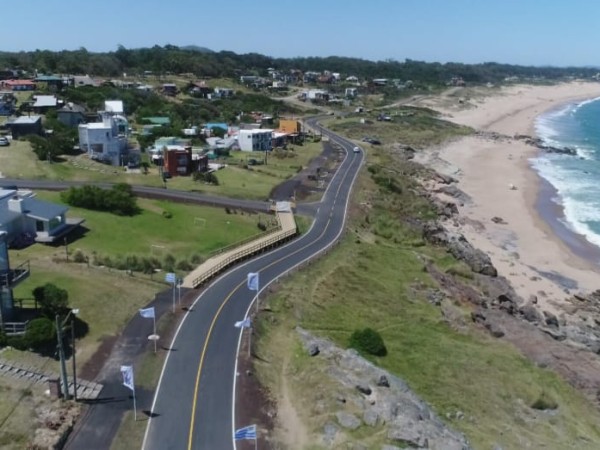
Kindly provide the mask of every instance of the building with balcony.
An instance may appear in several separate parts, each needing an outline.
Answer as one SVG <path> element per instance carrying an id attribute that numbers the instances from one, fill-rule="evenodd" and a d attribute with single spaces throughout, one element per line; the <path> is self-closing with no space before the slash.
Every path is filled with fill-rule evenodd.
<path id="1" fill-rule="evenodd" d="M 272 146 L 273 130 L 269 129 L 255 129 L 251 130 L 240 130 L 238 136 L 238 143 L 241 151 L 272 151 Z"/>
<path id="2" fill-rule="evenodd" d="M 8 234 L 4 232 L 0 231 L 0 329 L 8 334 L 17 334 L 21 331 L 24 331 L 24 324 L 11 322 L 15 317 L 15 312 L 13 292 L 13 288 L 29 276 L 29 262 L 27 261 L 21 264 L 15 268 L 11 268 L 9 261 L 8 248 Z"/>

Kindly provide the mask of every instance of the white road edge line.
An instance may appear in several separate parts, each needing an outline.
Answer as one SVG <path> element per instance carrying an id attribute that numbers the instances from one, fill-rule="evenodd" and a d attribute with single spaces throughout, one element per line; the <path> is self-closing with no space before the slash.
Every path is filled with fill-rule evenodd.
<path id="1" fill-rule="evenodd" d="M 316 257 L 338 242 L 338 240 L 345 229 L 348 205 L 354 185 L 357 177 L 360 172 L 360 168 L 358 169 L 352 179 L 350 193 L 349 191 L 345 206 L 342 226 L 340 230 L 333 241 L 318 251 L 304 259 L 280 274 L 278 277 L 272 280 L 264 286 L 260 290 L 254 298 L 247 309 L 245 317 L 247 317 L 257 297 L 271 284 L 297 267 L 307 261 Z M 232 398 L 232 435 L 233 449 L 237 450 L 236 441 L 234 437 L 235 433 L 235 416 L 236 396 L 237 366 L 243 329 L 239 331 L 238 345 L 236 355 L 236 360 L 234 370 Z M 360 166 L 365 162 L 364 151 L 361 155 L 362 160 Z M 350 156 L 350 151 L 346 149 L 347 154 L 346 158 Z M 350 143 L 341 143 L 344 145 L 353 145 Z"/>
<path id="2" fill-rule="evenodd" d="M 144 436 L 141 449 L 143 450 L 146 448 L 150 427 L 152 423 L 152 414 L 155 409 L 156 403 L 164 375 L 171 352 L 169 352 L 162 367 L 161 372 L 150 411 L 150 415 Z M 208 285 L 204 291 L 200 293 L 196 300 L 192 303 L 190 310 L 187 311 L 176 330 L 171 341 L 170 348 L 172 348 L 184 323 L 192 309 L 196 306 L 197 303 L 212 286 L 217 283 L 223 278 L 229 275 L 231 271 L 231 269 L 225 272 Z M 238 266 L 233 266 L 232 269 L 237 269 L 258 261 L 263 258 L 270 255 L 271 251 L 267 253 L 250 260 Z M 297 242 L 296 239 L 281 247 L 278 247 L 275 251 L 280 250 Z M 315 220 L 313 222 L 305 234 L 305 236 L 309 234 L 314 226 Z M 323 195 L 323 199 L 327 194 L 333 183 L 330 183 Z M 234 415 L 232 415 L 232 427 L 235 428 L 235 422 Z M 238 345 L 238 350 L 236 353 L 236 370 L 237 368 L 237 361 L 239 350 L 239 343 Z M 233 401 L 233 409 L 235 412 L 235 401 Z M 236 449 L 235 442 L 234 440 L 234 449 Z M 347 153 L 346 159 L 349 155 L 349 151 Z M 235 375 L 234 377 L 234 388 L 235 386 Z M 339 172 L 335 174 L 337 176 Z"/>

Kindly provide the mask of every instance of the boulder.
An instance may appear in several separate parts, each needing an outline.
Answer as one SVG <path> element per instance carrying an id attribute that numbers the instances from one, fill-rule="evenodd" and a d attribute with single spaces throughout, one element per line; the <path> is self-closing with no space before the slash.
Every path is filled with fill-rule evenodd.
<path id="1" fill-rule="evenodd" d="M 371 395 L 372 391 L 372 390 L 368 385 L 364 384 L 357 384 L 356 387 L 357 390 L 361 393 L 368 396 Z"/>
<path id="2" fill-rule="evenodd" d="M 557 316 L 547 311 L 543 311 L 543 313 L 545 320 L 546 325 L 550 327 L 558 329 L 559 327 L 559 322 Z"/>
<path id="3" fill-rule="evenodd" d="M 339 424 L 343 427 L 352 430 L 354 430 L 361 426 L 361 420 L 354 415 L 350 413 L 344 412 L 343 411 L 335 414 Z"/>
<path id="4" fill-rule="evenodd" d="M 328 423 L 324 426 L 324 430 L 323 441 L 326 446 L 331 446 L 335 440 L 340 427 L 332 423 Z"/>
<path id="5" fill-rule="evenodd" d="M 363 415 L 363 421 L 369 426 L 374 427 L 378 424 L 379 420 L 379 416 L 376 411 L 370 410 L 366 410 Z"/>
<path id="6" fill-rule="evenodd" d="M 378 380 L 376 384 L 380 387 L 388 387 L 390 386 L 388 378 L 384 375 L 381 375 Z"/>
<path id="7" fill-rule="evenodd" d="M 320 351 L 318 345 L 313 343 L 309 347 L 308 352 L 311 357 L 317 356 L 318 355 Z"/>
<path id="8" fill-rule="evenodd" d="M 504 329 L 498 324 L 494 322 L 487 322 L 486 321 L 485 326 L 494 337 L 499 338 L 504 337 L 505 333 Z"/>
<path id="9" fill-rule="evenodd" d="M 539 312 L 537 308 L 532 303 L 528 303 L 521 307 L 519 311 L 523 318 L 529 322 L 538 323 L 542 322 L 542 316 Z"/>

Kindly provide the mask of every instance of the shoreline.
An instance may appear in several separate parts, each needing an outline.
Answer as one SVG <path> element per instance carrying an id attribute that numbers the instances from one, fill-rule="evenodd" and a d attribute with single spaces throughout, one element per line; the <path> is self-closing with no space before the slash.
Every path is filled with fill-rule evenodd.
<path id="1" fill-rule="evenodd" d="M 458 179 L 458 187 L 472 198 L 472 202 L 459 206 L 459 220 L 453 226 L 477 248 L 488 254 L 500 275 L 506 277 L 520 296 L 526 301 L 535 297 L 541 308 L 553 312 L 560 312 L 560 308 L 567 296 L 575 291 L 591 292 L 599 286 L 600 264 L 600 249 L 567 226 L 562 206 L 552 200 L 558 195 L 553 186 L 534 169 L 531 160 L 540 155 L 540 150 L 512 137 L 518 134 L 526 134 L 536 138 L 535 121 L 540 115 L 565 105 L 600 97 L 600 84 L 573 82 L 552 86 L 512 86 L 497 90 L 474 101 L 469 109 L 458 109 L 440 99 L 427 99 L 426 106 L 439 111 L 449 120 L 481 131 L 498 133 L 504 136 L 495 140 L 484 136 L 472 136 L 442 146 L 431 154 L 419 156 L 421 162 Z M 505 223 L 498 224 L 491 221 L 491 217 L 501 217 Z"/>

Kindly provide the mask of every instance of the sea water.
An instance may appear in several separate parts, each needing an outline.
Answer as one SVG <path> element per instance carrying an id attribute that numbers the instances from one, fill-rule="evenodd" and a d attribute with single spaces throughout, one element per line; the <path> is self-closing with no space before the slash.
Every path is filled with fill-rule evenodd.
<path id="1" fill-rule="evenodd" d="M 563 207 L 565 225 L 574 232 L 584 236 L 587 241 L 600 247 L 600 98 L 565 105 L 542 115 L 536 119 L 536 133 L 546 144 L 556 147 L 570 147 L 576 150 L 577 155 L 542 153 L 531 160 L 533 168 L 556 189 L 556 197 L 551 200 Z"/>

